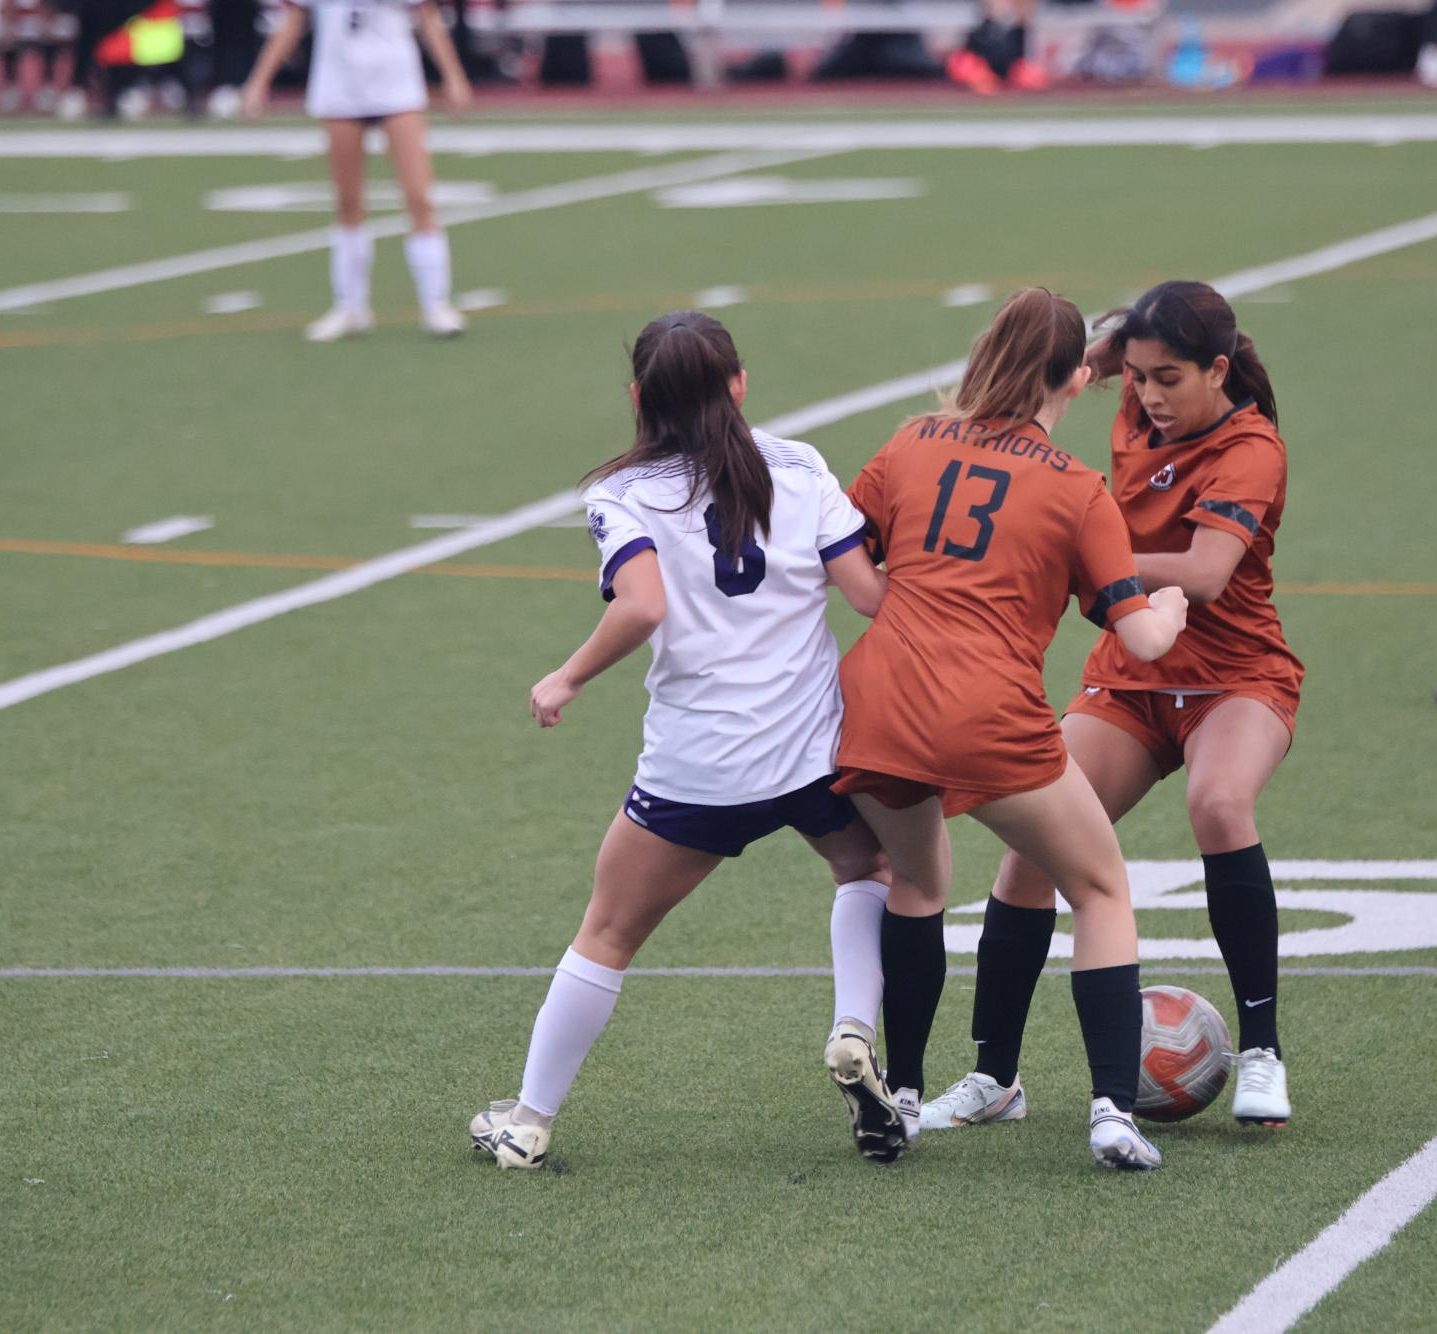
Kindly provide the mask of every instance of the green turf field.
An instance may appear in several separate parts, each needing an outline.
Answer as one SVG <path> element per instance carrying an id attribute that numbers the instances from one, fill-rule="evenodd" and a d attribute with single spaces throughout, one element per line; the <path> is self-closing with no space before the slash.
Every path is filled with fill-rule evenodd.
<path id="1" fill-rule="evenodd" d="M 635 976 L 559 1122 L 549 1172 L 501 1174 L 467 1149 L 466 1120 L 487 1099 L 514 1093 L 544 977 L 577 926 L 599 837 L 631 775 L 644 701 L 638 658 L 594 683 L 551 734 L 529 722 L 527 687 L 564 658 L 597 618 L 593 549 L 583 529 L 540 526 L 342 597 L 3 708 L 0 934 L 0 1329 L 857 1329 L 878 1326 L 1202 1331 L 1434 1135 L 1431 1025 L 1437 966 L 1437 570 L 1427 419 L 1437 338 L 1437 238 L 1253 288 L 1234 304 L 1275 379 L 1292 471 L 1277 566 L 1283 623 L 1309 670 L 1296 745 L 1259 811 L 1291 932 L 1334 931 L 1289 959 L 1281 1005 L 1296 1117 L 1279 1135 L 1238 1133 L 1222 1104 L 1158 1135 L 1168 1166 L 1150 1179 L 1102 1175 L 1087 1158 L 1082 1050 L 1061 971 L 1040 986 L 1022 1069 L 1034 1109 L 1024 1124 L 930 1138 L 892 1170 L 858 1160 L 819 1060 L 828 1017 L 827 884 L 818 861 L 790 834 L 749 850 L 675 913 L 637 961 L 641 968 L 735 971 Z M 209 212 L 209 190 L 321 181 L 323 161 L 259 156 L 6 158 L 3 197 L 118 191 L 125 212 L 0 214 L 0 392 L 7 448 L 0 512 L 0 686 L 434 538 L 409 526 L 417 514 L 500 515 L 560 491 L 626 443 L 625 344 L 651 316 L 721 285 L 744 289 L 722 315 L 749 364 L 754 423 L 959 357 L 1004 292 L 1037 280 L 1100 312 L 1163 277 L 1215 278 L 1308 253 L 1437 211 L 1437 142 L 842 151 L 761 167 L 702 151 L 441 155 L 438 176 L 510 196 L 602 178 L 610 196 L 481 219 L 451 229 L 457 291 L 501 290 L 464 339 L 435 345 L 418 334 L 398 240 L 378 245 L 375 333 L 360 343 L 314 348 L 299 331 L 328 301 L 321 250 L 3 310 L 6 290 L 325 226 L 325 215 Z M 1300 1322 L 1314 1332 L 1431 1329 L 1437 1300 L 1437 1213 L 1429 1209 Z M 630 173 L 915 182 L 913 198 L 766 207 L 664 208 Z M 1145 973 L 1202 990 L 1233 1018 L 1200 911 L 1178 885 L 1173 907 L 1139 896 L 1142 934 L 1193 941 Z M 1174 778 L 1120 827 L 1129 860 L 1153 864 L 1197 857 Z M 846 415 L 804 433 L 847 479 L 921 396 Z M 957 953 L 930 1057 L 935 1081 L 967 1070 L 972 957 Z M 497 976 L 82 976 L 72 970 L 416 968 L 495 968 Z M 998 858 L 992 838 L 959 821 L 954 908 L 982 900 Z M 1062 427 L 1065 446 L 1103 467 L 1112 397 L 1091 396 Z M 1049 655 L 1051 695 L 1066 701 L 1093 630 L 1072 615 Z M 172 515 L 211 515 L 215 526 L 157 547 L 126 546 L 123 532 Z M 242 291 L 258 304 L 232 316 L 203 313 L 209 299 Z M 994 294 L 950 307 L 944 294 L 977 284 Z M 859 621 L 834 607 L 834 628 L 849 643 Z"/>

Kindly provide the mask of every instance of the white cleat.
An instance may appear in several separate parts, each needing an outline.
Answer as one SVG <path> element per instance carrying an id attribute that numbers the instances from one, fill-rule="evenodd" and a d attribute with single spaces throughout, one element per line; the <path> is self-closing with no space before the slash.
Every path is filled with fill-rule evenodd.
<path id="1" fill-rule="evenodd" d="M 536 1169 L 543 1166 L 552 1133 L 550 1129 L 540 1125 L 516 1123 L 512 1117 L 519 1103 L 514 1098 L 494 1102 L 471 1120 L 470 1129 L 473 1147 L 486 1153 L 495 1160 L 500 1168 Z"/>
<path id="2" fill-rule="evenodd" d="M 1027 1113 L 1026 1098 L 1018 1077 L 1010 1087 L 1004 1087 L 989 1075 L 974 1072 L 966 1075 L 930 1102 L 924 1103 L 920 1115 L 920 1124 L 923 1129 L 933 1130 L 965 1125 L 1023 1119 Z"/>
<path id="3" fill-rule="evenodd" d="M 421 314 L 421 325 L 426 332 L 438 338 L 449 338 L 463 333 L 467 327 L 467 319 L 448 302 L 441 302 L 425 308 Z"/>
<path id="4" fill-rule="evenodd" d="M 873 1161 L 887 1164 L 896 1161 L 907 1148 L 908 1140 L 901 1114 L 878 1069 L 871 1040 L 858 1026 L 842 1022 L 834 1026 L 825 1048 L 824 1059 L 831 1078 L 843 1096 L 848 1108 L 853 1137 L 861 1155 Z"/>
<path id="5" fill-rule="evenodd" d="M 899 1114 L 906 1141 L 910 1147 L 916 1142 L 920 1131 L 920 1119 L 921 1099 L 916 1089 L 909 1087 L 892 1090 L 892 1100 Z"/>
<path id="6" fill-rule="evenodd" d="M 1286 1125 L 1291 1117 L 1291 1106 L 1287 1089 L 1287 1077 L 1284 1063 L 1272 1048 L 1251 1048 L 1239 1053 L 1237 1060 L 1237 1079 L 1231 1115 L 1241 1123 L 1278 1128 Z"/>
<path id="7" fill-rule="evenodd" d="M 318 319 L 309 324 L 305 331 L 305 340 L 317 343 L 328 343 L 364 334 L 371 330 L 375 323 L 373 315 L 369 310 L 353 310 L 342 307 L 334 307 Z"/>
<path id="8" fill-rule="evenodd" d="M 1160 1167 L 1163 1160 L 1160 1151 L 1137 1128 L 1131 1114 L 1119 1111 L 1109 1098 L 1104 1097 L 1092 1100 L 1090 1116 L 1090 1148 L 1095 1160 L 1103 1167 L 1133 1170 L 1150 1170 Z"/>

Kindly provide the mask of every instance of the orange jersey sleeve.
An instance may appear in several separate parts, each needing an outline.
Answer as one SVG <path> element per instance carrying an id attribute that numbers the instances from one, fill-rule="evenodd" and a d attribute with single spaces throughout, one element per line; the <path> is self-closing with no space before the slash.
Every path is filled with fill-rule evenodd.
<path id="1" fill-rule="evenodd" d="M 1236 536 L 1250 547 L 1260 532 L 1269 509 L 1285 488 L 1286 464 L 1281 444 L 1271 436 L 1256 436 L 1229 444 L 1215 462 L 1194 505 L 1183 517 L 1189 523 L 1216 528 Z"/>
<path id="2" fill-rule="evenodd" d="M 889 448 L 886 444 L 863 468 L 848 489 L 849 500 L 866 518 L 865 538 L 868 551 L 875 564 L 882 563 L 885 557 L 885 545 L 880 523 L 885 511 L 885 493 Z"/>
<path id="3" fill-rule="evenodd" d="M 1080 603 L 1084 616 L 1104 630 L 1126 616 L 1149 605 L 1138 574 L 1126 523 L 1115 500 L 1099 478 L 1087 507 L 1075 550 L 1077 583 Z"/>

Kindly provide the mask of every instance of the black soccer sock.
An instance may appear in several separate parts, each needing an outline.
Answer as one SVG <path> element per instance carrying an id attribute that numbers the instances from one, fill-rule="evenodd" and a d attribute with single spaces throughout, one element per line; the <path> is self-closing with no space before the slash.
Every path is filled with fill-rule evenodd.
<path id="1" fill-rule="evenodd" d="M 888 1086 L 893 1089 L 914 1087 L 921 1095 L 924 1087 L 923 1057 L 945 981 L 946 967 L 942 912 L 924 917 L 903 917 L 885 909 L 881 927 L 881 953 L 884 977 L 883 1004 Z"/>
<path id="2" fill-rule="evenodd" d="M 1256 1047 L 1269 1048 L 1281 1055 L 1277 1032 L 1278 916 L 1270 870 L 1263 847 L 1260 843 L 1235 851 L 1203 856 L 1209 919 L 1231 980 L 1239 1018 L 1239 1051 Z"/>
<path id="3" fill-rule="evenodd" d="M 1025 909 L 988 897 L 983 930 L 977 953 L 977 972 L 971 1034 L 978 1047 L 975 1071 L 990 1076 L 1005 1087 L 1011 1086 L 1017 1076 L 1021 1046 L 1031 999 L 1048 954 L 1056 918 L 1055 909 Z"/>
<path id="4" fill-rule="evenodd" d="M 1093 1098 L 1109 1097 L 1120 1111 L 1132 1112 L 1136 1099 L 1141 1050 L 1142 1008 L 1137 963 L 1074 972 L 1070 981 L 1090 1067 Z"/>

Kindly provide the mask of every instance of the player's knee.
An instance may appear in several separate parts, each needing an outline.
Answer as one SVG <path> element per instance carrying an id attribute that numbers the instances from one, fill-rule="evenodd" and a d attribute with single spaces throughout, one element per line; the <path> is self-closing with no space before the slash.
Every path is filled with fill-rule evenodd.
<path id="1" fill-rule="evenodd" d="M 1253 803 L 1245 794 L 1225 785 L 1215 784 L 1190 785 L 1187 798 L 1188 814 L 1197 840 L 1202 847 L 1222 845 L 1244 846 L 1254 828 Z"/>
<path id="2" fill-rule="evenodd" d="M 827 859 L 830 871 L 836 886 L 862 880 L 872 880 L 886 885 L 891 883 L 891 866 L 884 852 L 880 849 L 858 853 L 831 856 Z"/>

